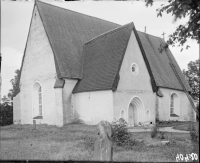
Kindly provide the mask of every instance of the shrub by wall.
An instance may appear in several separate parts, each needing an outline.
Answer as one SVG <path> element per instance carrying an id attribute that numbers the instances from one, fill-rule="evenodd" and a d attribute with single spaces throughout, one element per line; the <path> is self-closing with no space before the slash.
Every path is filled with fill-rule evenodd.
<path id="1" fill-rule="evenodd" d="M 2 103 L 4 104 L 0 104 L 0 126 L 10 125 L 13 124 L 13 106 L 10 105 L 6 103 Z"/>

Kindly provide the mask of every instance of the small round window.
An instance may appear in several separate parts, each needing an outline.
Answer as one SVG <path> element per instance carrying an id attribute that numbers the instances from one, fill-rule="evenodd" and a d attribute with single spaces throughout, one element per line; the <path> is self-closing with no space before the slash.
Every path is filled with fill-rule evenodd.
<path id="1" fill-rule="evenodd" d="M 135 63 L 134 62 L 131 66 L 131 72 L 134 74 L 132 75 L 137 75 L 139 70 L 137 64 Z"/>

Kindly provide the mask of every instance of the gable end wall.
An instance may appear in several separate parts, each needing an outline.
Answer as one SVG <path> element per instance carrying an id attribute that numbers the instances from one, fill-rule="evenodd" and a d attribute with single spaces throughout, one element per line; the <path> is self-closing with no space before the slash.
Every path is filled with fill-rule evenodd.
<path id="1" fill-rule="evenodd" d="M 134 33 L 132 31 L 131 35 L 125 54 L 119 73 L 120 77 L 119 83 L 116 91 L 113 92 L 114 118 L 119 119 L 121 115 L 120 114 L 123 109 L 125 113 L 125 119 L 128 123 L 128 119 L 129 115 L 128 116 L 129 107 L 131 100 L 135 97 L 139 97 L 141 100 L 143 104 L 145 111 L 150 109 L 150 121 L 154 122 L 155 118 L 155 98 L 156 96 L 152 89 L 150 77 L 147 67 L 144 60 L 140 49 L 136 38 Z M 133 75 L 131 71 L 131 65 L 134 63 L 138 64 L 139 72 L 137 75 Z M 146 117 L 147 116 L 143 115 L 143 121 L 147 121 Z"/>
<path id="2" fill-rule="evenodd" d="M 20 82 L 21 86 L 20 93 L 21 115 L 21 124 L 33 123 L 33 106 L 32 108 L 33 99 L 32 95 L 33 87 L 34 82 L 38 81 L 42 87 L 43 120 L 37 123 L 42 123 L 55 124 L 55 93 L 54 88 L 56 73 L 54 60 L 53 53 L 46 34 L 40 17 L 36 6 L 33 12 L 32 23 L 31 23 L 29 36 L 27 42 L 23 65 L 22 69 Z M 15 105 L 14 108 L 15 110 Z"/>

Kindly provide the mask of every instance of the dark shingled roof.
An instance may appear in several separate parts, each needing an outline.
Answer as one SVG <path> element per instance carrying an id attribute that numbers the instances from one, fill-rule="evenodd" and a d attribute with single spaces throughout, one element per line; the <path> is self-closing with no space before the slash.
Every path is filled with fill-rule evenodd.
<path id="1" fill-rule="evenodd" d="M 126 25 L 121 27 L 120 25 L 96 18 L 72 11 L 48 4 L 40 1 L 35 1 L 40 15 L 54 54 L 56 70 L 58 78 L 69 78 L 80 79 L 73 92 L 80 92 L 87 89 L 89 91 L 110 89 L 114 90 L 117 88 L 119 77 L 117 73 L 118 69 L 120 69 L 120 63 L 125 51 L 124 49 L 130 35 L 130 31 L 131 24 Z M 158 91 L 158 87 L 173 88 L 171 89 L 183 90 L 169 63 L 171 62 L 167 56 L 165 50 L 161 53 L 159 52 L 160 44 L 164 41 L 160 38 L 141 32 L 137 32 L 133 26 L 133 30 L 136 35 L 137 40 L 139 44 L 146 64 L 151 77 L 152 86 L 154 91 Z M 167 51 L 171 58 L 173 63 L 174 64 L 179 75 L 188 91 L 192 91 L 191 90 L 184 77 L 175 59 L 168 48 Z M 24 57 L 23 57 L 21 68 L 22 69 Z M 86 58 L 82 58 L 83 52 Z M 110 57 L 114 59 L 107 61 Z M 79 81 L 83 77 L 82 82 Z M 83 51 L 83 46 L 85 50 Z M 19 82 L 17 84 L 19 87 Z"/>
<path id="2" fill-rule="evenodd" d="M 83 57 L 83 79 L 80 80 L 75 87 L 73 91 L 73 93 L 74 93 L 99 90 L 116 90 L 118 82 L 118 75 L 125 52 L 131 33 L 133 29 L 133 23 L 132 23 L 125 25 L 104 34 L 96 38 L 85 44 L 84 48 Z"/>
<path id="3" fill-rule="evenodd" d="M 172 61 L 172 62 L 176 68 L 176 72 L 177 71 L 185 86 L 188 91 L 192 91 L 191 90 L 182 73 L 179 66 L 178 65 L 169 48 L 167 48 L 167 53 L 164 49 L 161 54 L 160 50 L 159 52 L 160 45 L 164 43 L 164 40 L 158 37 L 147 34 L 142 32 L 138 32 L 139 37 L 146 55 L 154 78 L 157 86 L 160 87 L 170 88 L 174 89 L 183 90 L 181 85 L 178 80 L 171 66 L 170 67 L 170 62 L 171 62 L 168 57 L 167 54 L 168 53 Z"/>
<path id="4" fill-rule="evenodd" d="M 119 25 L 103 20 L 82 14 L 72 11 L 58 7 L 45 3 L 39 1 L 35 1 L 37 6 L 45 29 L 54 53 L 55 57 L 55 62 L 57 74 L 59 78 L 63 77 L 72 78 L 80 78 L 80 74 L 82 55 L 83 45 L 90 40 L 99 35 L 117 27 L 119 27 Z"/>

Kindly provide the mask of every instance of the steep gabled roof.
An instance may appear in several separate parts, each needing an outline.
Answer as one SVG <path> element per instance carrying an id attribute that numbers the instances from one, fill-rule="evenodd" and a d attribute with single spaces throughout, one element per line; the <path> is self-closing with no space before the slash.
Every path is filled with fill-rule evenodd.
<path id="1" fill-rule="evenodd" d="M 172 63 L 175 67 L 175 68 L 185 87 L 188 91 L 192 91 L 185 79 L 178 65 L 169 48 L 165 50 L 160 51 L 161 45 L 164 45 L 164 40 L 158 37 L 152 36 L 148 34 L 134 30 L 133 29 L 134 25 L 132 24 L 125 25 L 98 37 L 85 45 L 84 50 L 83 73 L 83 79 L 79 81 L 73 91 L 73 93 L 83 92 L 87 91 L 106 90 L 115 90 L 117 87 L 119 78 L 118 74 L 121 64 L 126 48 L 128 39 L 131 36 L 125 34 L 126 30 L 131 29 L 139 36 L 137 39 L 141 44 L 141 51 L 143 51 L 143 56 L 148 69 L 150 74 L 154 91 L 158 91 L 157 87 L 169 88 L 179 90 L 183 90 L 183 89 L 177 77 L 170 64 Z M 110 60 L 114 56 L 121 56 L 118 58 L 114 58 L 117 60 Z M 124 38 L 125 44 L 122 43 Z"/>
<path id="2" fill-rule="evenodd" d="M 131 33 L 133 29 L 133 23 L 132 23 L 125 25 L 104 34 L 96 38 L 85 44 L 83 54 L 83 79 L 80 80 L 75 87 L 73 91 L 73 93 L 102 90 L 116 90 L 119 78 L 118 74 L 120 69 L 123 58 Z"/>
<path id="3" fill-rule="evenodd" d="M 178 65 L 169 48 L 165 49 L 168 51 L 163 50 L 160 53 L 160 47 L 164 42 L 164 40 L 158 37 L 153 36 L 142 32 L 138 32 L 139 37 L 141 42 L 147 58 L 157 86 L 160 87 L 170 88 L 174 89 L 183 90 L 183 89 L 176 76 L 170 64 L 172 62 L 176 69 L 181 79 L 185 86 L 188 91 L 192 91 L 191 90 L 182 73 L 179 66 Z M 168 57 L 168 53 L 170 55 L 171 61 L 170 60 Z"/>
<path id="4" fill-rule="evenodd" d="M 53 50 L 55 57 L 55 63 L 57 74 L 59 78 L 63 77 L 72 78 L 80 78 L 80 73 L 82 56 L 82 52 L 84 43 L 99 35 L 117 27 L 120 25 L 103 20 L 82 14 L 72 11 L 51 5 L 40 1 L 36 1 L 36 5 L 38 9 L 40 15 L 46 32 Z"/>
<path id="5" fill-rule="evenodd" d="M 74 92 L 79 92 L 83 91 L 83 85 L 87 86 L 85 90 L 108 89 L 116 89 L 118 83 L 119 77 L 116 73 L 117 68 L 121 67 L 117 64 L 122 61 L 115 60 L 103 63 L 103 58 L 106 59 L 106 56 L 100 57 L 100 52 L 102 52 L 107 48 L 114 51 L 116 56 L 123 57 L 122 50 L 125 46 L 116 46 L 119 42 L 112 43 L 107 40 L 120 36 L 123 32 L 127 34 L 124 30 L 128 28 L 131 24 L 126 25 L 121 27 L 120 25 L 96 18 L 72 11 L 48 4 L 40 1 L 35 1 L 48 38 L 54 54 L 56 70 L 58 78 L 68 78 L 81 79 L 85 73 L 87 77 L 83 78 L 81 82 L 78 82 Z M 183 90 L 177 78 L 170 65 L 171 62 L 174 64 L 179 75 L 187 90 L 191 92 L 191 90 L 184 77 L 174 57 L 169 49 L 166 50 L 172 60 L 170 61 L 165 51 L 164 50 L 161 54 L 158 49 L 163 41 L 162 39 L 142 32 L 137 32 L 133 26 L 134 31 L 151 78 L 151 81 L 154 92 L 158 91 L 158 87 L 162 87 Z M 95 63 L 101 63 L 99 66 L 95 65 L 93 70 L 85 69 L 84 71 L 84 65 L 92 64 L 88 61 L 91 59 Z M 92 54 L 90 53 L 97 51 L 96 56 L 91 58 Z M 112 47 L 108 47 L 101 39 L 108 43 Z M 112 32 L 117 30 L 116 34 L 111 37 Z M 83 54 L 90 58 L 85 58 L 85 61 L 82 56 Z M 129 36 L 120 38 L 126 40 Z M 23 58 L 20 73 L 21 73 L 24 57 Z M 93 75 L 91 77 L 87 76 L 89 74 Z M 104 82 L 105 87 L 101 87 Z M 107 70 L 113 71 L 108 73 L 107 72 Z M 95 81 L 99 78 L 99 82 Z M 99 74 L 99 77 L 94 74 Z M 105 80 L 108 79 L 108 84 Z M 102 46 L 99 45 L 101 41 Z M 118 55 L 116 51 L 120 52 Z M 85 50 L 83 52 L 83 46 Z M 112 74 L 112 77 L 108 74 Z M 19 88 L 19 82 L 17 84 Z M 94 85 L 98 83 L 100 85 Z M 90 83 L 90 86 L 87 84 Z"/>

